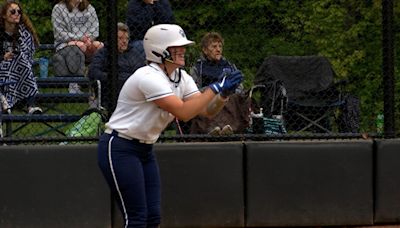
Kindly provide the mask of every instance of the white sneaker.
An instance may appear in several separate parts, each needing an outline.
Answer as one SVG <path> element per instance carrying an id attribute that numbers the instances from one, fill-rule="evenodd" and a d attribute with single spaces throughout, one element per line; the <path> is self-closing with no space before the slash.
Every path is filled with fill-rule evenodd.
<path id="1" fill-rule="evenodd" d="M 41 114 L 43 112 L 41 108 L 39 107 L 29 107 L 28 110 L 28 114 Z"/>
<path id="2" fill-rule="evenodd" d="M 216 127 L 209 132 L 208 134 L 210 135 L 217 136 L 221 134 L 221 131 L 220 127 L 216 126 L 218 127 Z"/>
<path id="3" fill-rule="evenodd" d="M 221 135 L 229 135 L 233 134 L 233 130 L 231 126 L 230 125 L 225 125 L 222 129 L 221 131 Z"/>
<path id="4" fill-rule="evenodd" d="M 84 93 L 80 90 L 80 86 L 76 83 L 70 83 L 69 85 L 69 89 L 68 89 L 70 94 L 82 94 Z"/>

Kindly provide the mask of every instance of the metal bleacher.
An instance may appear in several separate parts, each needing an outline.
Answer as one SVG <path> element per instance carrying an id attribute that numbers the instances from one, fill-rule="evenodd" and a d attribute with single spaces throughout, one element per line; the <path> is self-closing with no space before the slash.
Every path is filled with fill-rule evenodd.
<path id="1" fill-rule="evenodd" d="M 50 75 L 45 78 L 36 77 L 39 93 L 36 97 L 36 104 L 43 109 L 43 114 L 28 114 L 22 111 L 13 111 L 10 113 L 2 113 L 0 117 L 1 119 L 2 137 L 12 137 L 20 131 L 33 123 L 41 125 L 41 131 L 34 131 L 32 136 L 41 136 L 49 134 L 65 136 L 65 127 L 74 122 L 78 121 L 86 110 L 90 108 L 100 109 L 100 92 L 101 86 L 99 81 L 93 81 L 83 75 L 56 76 Z M 70 83 L 77 83 L 82 90 L 78 93 L 70 93 L 68 89 Z M 40 46 L 39 50 L 52 50 L 53 45 L 45 44 Z M 95 106 L 89 106 L 89 100 L 94 101 Z"/>

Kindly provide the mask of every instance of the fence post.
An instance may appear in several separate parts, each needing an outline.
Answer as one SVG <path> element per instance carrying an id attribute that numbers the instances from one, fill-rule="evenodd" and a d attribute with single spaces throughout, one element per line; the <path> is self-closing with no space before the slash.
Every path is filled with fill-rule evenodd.
<path id="1" fill-rule="evenodd" d="M 394 107 L 394 88 L 395 84 L 394 73 L 394 57 L 393 26 L 393 0 L 382 0 L 382 46 L 383 62 L 382 64 L 383 82 L 384 116 L 384 138 L 395 138 L 395 130 Z"/>
<path id="2" fill-rule="evenodd" d="M 108 79 L 110 83 L 110 87 L 107 91 L 110 93 L 103 96 L 109 96 L 111 101 L 116 101 L 118 94 L 116 93 L 117 89 L 117 79 L 118 75 L 117 68 L 117 28 L 117 0 L 110 0 L 106 2 L 108 2 L 107 9 L 108 14 L 107 15 L 108 18 L 107 23 L 107 29 L 108 51 Z M 107 106 L 108 114 L 110 117 L 115 107 L 115 102 L 109 102 L 108 107 Z"/>

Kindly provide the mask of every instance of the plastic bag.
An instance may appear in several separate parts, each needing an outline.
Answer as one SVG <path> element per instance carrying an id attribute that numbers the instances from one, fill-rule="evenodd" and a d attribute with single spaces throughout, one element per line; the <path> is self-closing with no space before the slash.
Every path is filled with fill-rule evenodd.
<path id="1" fill-rule="evenodd" d="M 84 137 L 97 136 L 101 132 L 103 124 L 103 118 L 101 114 L 98 112 L 94 111 L 89 114 L 85 115 L 71 126 L 66 132 L 66 135 L 70 137 Z"/>

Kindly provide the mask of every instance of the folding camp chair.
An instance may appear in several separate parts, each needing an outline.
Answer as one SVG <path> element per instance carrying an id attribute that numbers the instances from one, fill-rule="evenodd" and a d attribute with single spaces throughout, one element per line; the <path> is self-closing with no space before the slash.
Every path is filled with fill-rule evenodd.
<path id="1" fill-rule="evenodd" d="M 342 96 L 340 90 L 334 82 L 334 78 L 335 74 L 330 63 L 325 57 L 319 56 L 271 56 L 266 58 L 256 74 L 255 81 L 256 84 L 266 84 L 277 80 L 281 82 L 286 90 L 287 104 L 284 116 L 287 129 L 299 132 L 310 131 L 320 133 L 331 133 L 332 129 L 332 117 L 334 117 L 335 111 L 343 105 Z"/>

